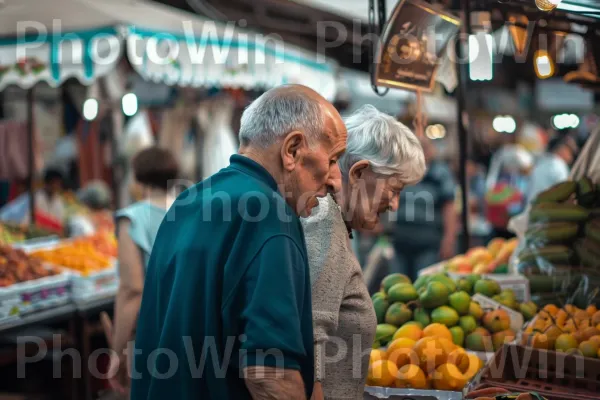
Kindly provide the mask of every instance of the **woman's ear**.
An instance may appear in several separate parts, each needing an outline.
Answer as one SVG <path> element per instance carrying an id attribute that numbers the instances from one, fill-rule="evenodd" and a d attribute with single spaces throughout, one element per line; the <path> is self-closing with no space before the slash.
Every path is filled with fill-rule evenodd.
<path id="1" fill-rule="evenodd" d="M 293 131 L 287 135 L 284 139 L 283 144 L 281 148 L 281 155 L 283 166 L 283 168 L 289 171 L 293 170 L 300 157 L 301 150 L 305 145 L 305 138 L 303 133 L 299 131 Z"/>
<path id="2" fill-rule="evenodd" d="M 348 176 L 349 181 L 350 185 L 354 185 L 359 181 L 364 178 L 364 174 L 370 167 L 370 163 L 366 160 L 361 160 L 354 164 L 350 169 Z"/>

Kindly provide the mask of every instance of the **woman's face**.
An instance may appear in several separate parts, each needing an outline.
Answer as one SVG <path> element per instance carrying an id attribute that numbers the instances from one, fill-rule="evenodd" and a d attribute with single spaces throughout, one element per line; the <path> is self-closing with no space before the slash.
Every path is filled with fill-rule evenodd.
<path id="1" fill-rule="evenodd" d="M 400 179 L 399 175 L 384 175 L 373 172 L 367 162 L 367 166 L 359 169 L 361 171 L 353 171 L 357 165 L 364 161 L 361 161 L 351 168 L 349 177 L 344 181 L 345 205 L 345 219 L 354 229 L 369 230 L 376 228 L 380 221 L 380 215 L 390 210 L 394 211 L 398 210 L 400 193 L 404 187 L 404 183 Z"/>

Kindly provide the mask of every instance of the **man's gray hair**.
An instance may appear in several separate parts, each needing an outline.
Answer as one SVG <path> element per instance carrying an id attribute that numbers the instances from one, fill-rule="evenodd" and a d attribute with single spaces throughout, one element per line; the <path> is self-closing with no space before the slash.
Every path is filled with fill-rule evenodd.
<path id="1" fill-rule="evenodd" d="M 371 105 L 365 105 L 358 110 L 349 117 L 345 119 L 348 135 L 346 151 L 339 160 L 339 165 L 343 177 L 347 178 L 351 167 L 357 162 L 363 160 L 369 161 L 371 167 L 374 172 L 384 175 L 392 175 L 399 174 L 403 183 L 412 184 L 421 180 L 425 173 L 426 167 L 425 159 L 422 147 L 418 139 L 411 130 L 391 116 L 381 112 Z"/>
<path id="2" fill-rule="evenodd" d="M 251 145 L 263 148 L 267 148 L 291 132 L 296 130 L 304 132 L 310 144 L 315 143 L 324 132 L 324 115 L 319 101 L 299 91 L 277 88 L 266 92 L 251 103 L 242 114 L 239 135 L 241 145 Z"/>

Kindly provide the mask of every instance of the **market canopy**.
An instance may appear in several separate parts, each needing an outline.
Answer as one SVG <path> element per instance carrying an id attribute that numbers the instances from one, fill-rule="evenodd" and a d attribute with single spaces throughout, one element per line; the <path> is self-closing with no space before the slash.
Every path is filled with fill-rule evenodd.
<path id="1" fill-rule="evenodd" d="M 248 31 L 234 25 L 217 22 L 148 0 L 3 0 L 0 4 L 0 90 L 11 84 L 26 88 L 43 81 L 55 87 L 73 77 L 86 84 L 110 72 L 124 55 L 141 76 L 151 81 L 184 86 L 218 86 L 250 88 L 266 88 L 288 83 L 302 83 L 316 90 L 329 99 L 335 97 L 335 64 L 275 38 Z"/>

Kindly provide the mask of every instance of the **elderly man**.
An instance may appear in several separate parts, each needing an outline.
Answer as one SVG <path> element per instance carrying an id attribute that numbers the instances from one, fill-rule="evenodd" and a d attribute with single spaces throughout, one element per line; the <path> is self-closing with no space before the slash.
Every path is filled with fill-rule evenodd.
<path id="1" fill-rule="evenodd" d="M 308 216 L 339 176 L 337 161 L 345 149 L 346 132 L 342 119 L 332 105 L 315 92 L 303 86 L 294 85 L 272 89 L 253 102 L 241 118 L 239 154 L 232 156 L 229 167 L 184 192 L 171 208 L 159 230 L 148 267 L 138 324 L 132 375 L 132 399 L 215 399 L 305 399 L 311 395 L 314 380 L 311 293 L 307 254 L 299 216 Z"/>

